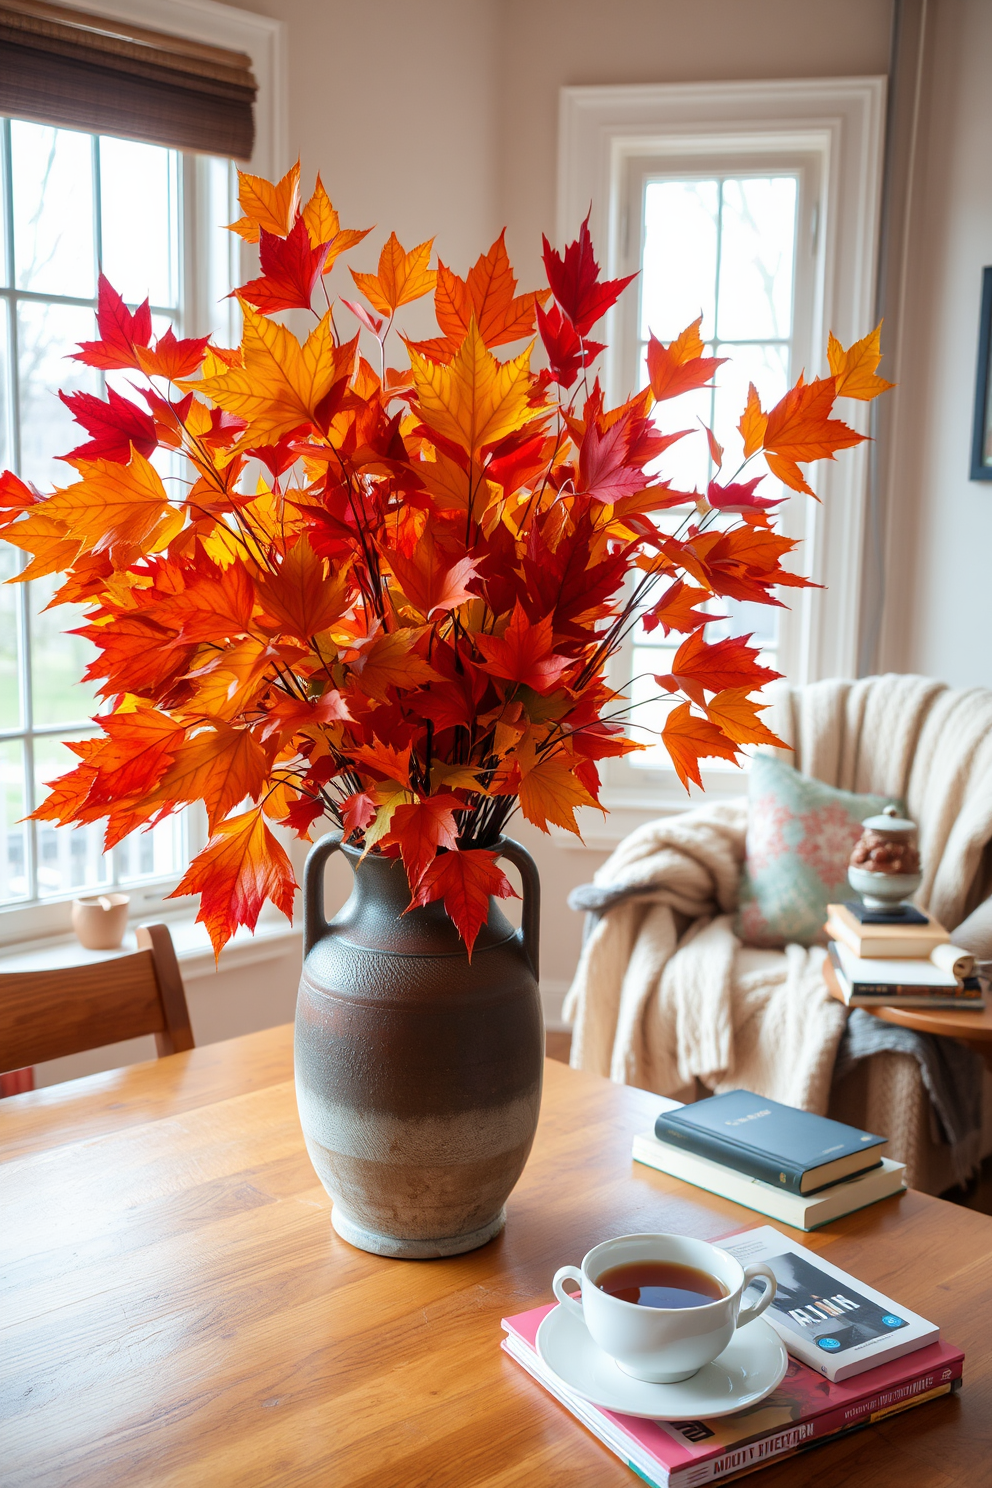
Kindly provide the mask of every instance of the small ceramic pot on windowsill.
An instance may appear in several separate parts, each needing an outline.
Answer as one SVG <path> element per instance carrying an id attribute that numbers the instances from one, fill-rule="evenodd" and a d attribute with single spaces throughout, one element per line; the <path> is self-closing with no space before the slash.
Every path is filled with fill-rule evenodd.
<path id="1" fill-rule="evenodd" d="M 72 925 L 78 939 L 84 948 L 92 950 L 115 950 L 121 945 L 127 925 L 130 897 L 119 892 L 103 895 L 78 898 L 73 903 L 71 918 Z"/>

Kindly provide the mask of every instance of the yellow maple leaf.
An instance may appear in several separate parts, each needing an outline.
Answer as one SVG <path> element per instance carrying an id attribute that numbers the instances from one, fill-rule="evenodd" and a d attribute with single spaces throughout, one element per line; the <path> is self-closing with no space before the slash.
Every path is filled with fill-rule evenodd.
<path id="1" fill-rule="evenodd" d="M 881 322 L 873 331 L 846 350 L 831 331 L 828 341 L 828 362 L 835 381 L 835 393 L 867 402 L 895 385 L 875 373 L 881 358 L 880 342 Z"/>
<path id="2" fill-rule="evenodd" d="M 304 206 L 301 214 L 306 225 L 313 249 L 326 244 L 329 248 L 322 272 L 328 274 L 338 256 L 364 239 L 371 230 L 341 229 L 339 215 L 332 205 L 318 173 L 313 195 Z"/>
<path id="3" fill-rule="evenodd" d="M 392 232 L 380 255 L 377 275 L 350 271 L 358 287 L 374 307 L 383 315 L 390 316 L 402 305 L 413 301 L 434 290 L 438 274 L 428 268 L 433 242 L 433 237 L 406 252 Z"/>
<path id="4" fill-rule="evenodd" d="M 130 460 L 125 464 L 111 459 L 79 460 L 76 464 L 82 479 L 69 487 L 57 489 L 46 505 L 46 516 L 66 523 L 71 533 L 94 552 L 104 552 L 123 544 L 134 549 L 153 550 L 162 545 L 163 527 L 172 536 L 182 525 L 182 516 L 171 509 L 162 479 L 148 460 L 132 447 Z"/>
<path id="5" fill-rule="evenodd" d="M 249 426 L 239 442 L 239 448 L 275 441 L 282 435 L 313 419 L 315 407 L 338 378 L 346 373 L 355 349 L 350 345 L 335 349 L 331 312 L 327 312 L 302 346 L 290 330 L 256 311 L 244 301 L 243 366 L 227 367 L 211 376 L 179 385 L 209 397 L 215 405 L 246 420 Z"/>
<path id="6" fill-rule="evenodd" d="M 471 455 L 516 431 L 536 415 L 529 399 L 531 380 L 529 364 L 533 344 L 511 361 L 500 363 L 486 348 L 473 315 L 464 341 L 449 365 L 439 364 L 410 348 L 415 388 L 425 424 L 456 443 Z"/>
<path id="7" fill-rule="evenodd" d="M 296 221 L 299 203 L 300 164 L 298 160 L 277 184 L 238 170 L 239 200 L 244 215 L 227 229 L 236 233 L 249 243 L 258 243 L 261 229 L 282 237 L 287 236 Z"/>

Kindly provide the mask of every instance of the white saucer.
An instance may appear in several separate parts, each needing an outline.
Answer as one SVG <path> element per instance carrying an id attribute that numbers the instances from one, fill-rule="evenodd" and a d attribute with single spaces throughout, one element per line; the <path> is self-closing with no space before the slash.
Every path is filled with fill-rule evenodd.
<path id="1" fill-rule="evenodd" d="M 571 1390 L 603 1409 L 641 1418 L 680 1420 L 726 1416 L 755 1404 L 773 1391 L 787 1372 L 787 1352 L 773 1328 L 761 1317 L 739 1329 L 724 1352 L 689 1379 L 669 1385 L 634 1380 L 594 1343 L 583 1321 L 559 1305 L 540 1323 L 535 1344 L 540 1358 Z"/>

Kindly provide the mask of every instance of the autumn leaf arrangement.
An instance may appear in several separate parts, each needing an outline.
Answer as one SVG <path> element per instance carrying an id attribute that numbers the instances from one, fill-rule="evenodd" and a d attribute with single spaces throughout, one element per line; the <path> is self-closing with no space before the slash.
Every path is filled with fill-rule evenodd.
<path id="1" fill-rule="evenodd" d="M 801 467 L 864 438 L 831 414 L 837 396 L 869 400 L 882 390 L 878 331 L 846 351 L 831 337 L 829 376 L 797 384 L 765 412 L 752 385 L 740 422 L 747 471 L 725 475 L 716 438 L 704 430 L 718 473 L 704 492 L 675 490 L 662 476 L 664 451 L 693 431 L 663 429 L 659 404 L 711 383 L 722 361 L 705 355 L 698 319 L 668 346 L 652 336 L 647 349 L 648 387 L 611 409 L 590 369 L 603 347 L 592 335 L 629 280 L 601 280 L 586 222 L 561 255 L 544 239 L 545 286 L 519 295 L 502 234 L 462 279 L 423 243 L 406 251 L 391 234 L 373 272 L 351 271 L 345 296 L 331 300 L 327 276 L 368 234 L 343 227 L 321 183 L 302 204 L 298 165 L 276 184 L 242 173 L 237 234 L 258 246 L 261 274 L 239 288 L 244 338 L 234 350 L 153 331 L 147 301 L 132 311 L 101 277 L 97 340 L 80 345 L 77 360 L 114 375 L 105 396 L 60 394 L 89 439 L 63 457 L 75 478 L 44 496 L 7 471 L 0 479 L 0 521 L 6 540 L 33 556 L 18 578 L 65 573 L 53 603 L 83 603 L 96 656 L 87 671 L 107 702 L 96 734 L 71 746 L 79 764 L 52 785 L 35 817 L 63 824 L 107 819 L 107 847 L 195 801 L 205 804 L 211 835 L 175 892 L 201 894 L 200 914 L 218 951 L 240 923 L 253 927 L 266 898 L 290 915 L 296 882 L 273 822 L 304 836 L 326 817 L 362 849 L 402 858 L 416 906 L 441 899 L 470 952 L 491 896 L 513 893 L 497 862 L 499 838 L 515 809 L 538 827 L 577 831 L 575 808 L 599 805 L 599 761 L 637 748 L 626 732 L 627 699 L 607 682 L 608 663 L 636 623 L 684 637 L 657 688 L 672 701 L 661 738 L 683 783 L 698 782 L 701 757 L 736 759 L 742 745 L 775 740 L 760 718 L 760 688 L 774 676 L 745 637 L 707 643 L 703 630 L 720 596 L 778 605 L 777 590 L 808 583 L 781 563 L 795 544 L 773 528 L 775 501 L 757 491 L 764 472 L 812 496 Z M 432 294 L 439 335 L 410 341 L 396 323 L 403 306 Z M 313 315 L 304 341 L 276 317 L 289 310 Z M 675 529 L 659 515 L 680 506 L 690 513 Z"/>

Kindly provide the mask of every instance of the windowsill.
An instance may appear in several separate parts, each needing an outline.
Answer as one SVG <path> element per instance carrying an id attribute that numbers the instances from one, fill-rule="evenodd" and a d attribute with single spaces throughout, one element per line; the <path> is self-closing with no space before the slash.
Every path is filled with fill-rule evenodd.
<path id="1" fill-rule="evenodd" d="M 260 919 L 254 934 L 241 927 L 223 949 L 217 965 L 205 926 L 196 922 L 193 914 L 157 917 L 170 931 L 185 982 L 273 959 L 292 949 L 302 938 L 301 924 L 290 925 L 283 916 Z M 94 951 L 83 948 L 73 934 L 43 937 L 4 947 L 0 955 L 0 974 L 16 971 L 35 971 L 98 963 L 132 953 L 136 950 L 134 929 L 129 929 L 120 948 L 107 951 Z"/>

